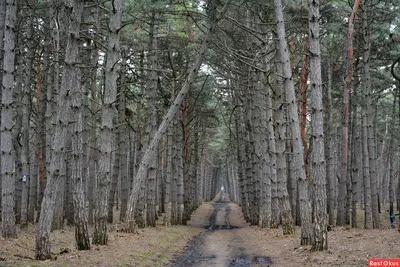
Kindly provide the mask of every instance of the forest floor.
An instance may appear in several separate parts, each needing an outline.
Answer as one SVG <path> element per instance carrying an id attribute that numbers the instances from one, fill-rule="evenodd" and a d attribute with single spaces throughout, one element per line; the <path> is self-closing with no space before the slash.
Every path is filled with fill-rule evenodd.
<path id="1" fill-rule="evenodd" d="M 213 202 L 205 203 L 193 213 L 190 226 L 178 226 L 147 228 L 140 230 L 138 234 L 129 234 L 116 231 L 119 225 L 115 224 L 110 225 L 109 242 L 108 246 L 92 246 L 91 251 L 77 251 L 74 247 L 74 229 L 70 227 L 52 232 L 52 249 L 56 256 L 54 260 L 42 261 L 34 261 L 35 227 L 31 226 L 23 230 L 18 230 L 18 239 L 10 240 L 0 239 L 0 266 L 96 266 L 100 267 L 113 266 L 168 266 L 172 267 L 195 266 L 355 266 L 366 266 L 368 258 L 395 258 L 400 259 L 400 235 L 396 229 L 390 229 L 387 213 L 382 213 L 382 229 L 376 230 L 353 229 L 345 227 L 334 227 L 328 234 L 329 250 L 324 252 L 310 252 L 310 246 L 299 246 L 300 227 L 294 236 L 283 236 L 280 229 L 272 229 L 268 230 L 249 226 L 244 222 L 240 207 L 229 201 L 226 195 L 221 198 L 217 197 Z M 358 225 L 363 226 L 363 216 L 360 215 Z"/>

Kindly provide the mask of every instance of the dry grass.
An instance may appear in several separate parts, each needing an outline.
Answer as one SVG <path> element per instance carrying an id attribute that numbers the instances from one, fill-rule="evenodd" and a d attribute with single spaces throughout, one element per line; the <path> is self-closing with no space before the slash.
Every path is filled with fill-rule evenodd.
<path id="1" fill-rule="evenodd" d="M 139 234 L 133 234 L 121 233 L 114 231 L 109 234 L 109 244 L 106 246 L 92 246 L 92 249 L 88 251 L 76 251 L 74 244 L 74 231 L 73 227 L 67 227 L 63 230 L 54 231 L 51 236 L 52 240 L 52 250 L 56 255 L 61 251 L 67 251 L 69 252 L 56 256 L 56 260 L 40 261 L 33 260 L 34 256 L 35 240 L 35 226 L 29 226 L 28 228 L 19 231 L 18 239 L 12 240 L 8 240 L 0 239 L 0 266 L 69 266 L 73 267 L 88 266 L 151 266 L 163 266 L 178 252 L 182 250 L 189 240 L 204 230 L 196 227 L 177 226 L 148 228 L 139 231 Z"/>

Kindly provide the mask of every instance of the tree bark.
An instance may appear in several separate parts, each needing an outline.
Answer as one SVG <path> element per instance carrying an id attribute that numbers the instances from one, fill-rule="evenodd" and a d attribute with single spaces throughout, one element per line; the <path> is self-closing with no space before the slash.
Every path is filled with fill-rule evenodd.
<path id="1" fill-rule="evenodd" d="M 349 113 L 349 106 L 350 92 L 352 87 L 353 65 L 353 37 L 354 27 L 356 16 L 357 11 L 361 0 L 355 0 L 354 3 L 352 12 L 349 18 L 349 23 L 347 36 L 346 53 L 347 62 L 346 63 L 346 71 L 344 79 L 344 89 L 342 109 L 342 118 L 341 141 L 341 169 L 339 181 L 338 206 L 337 215 L 337 219 L 336 224 L 340 226 L 344 225 L 346 223 L 345 219 L 346 207 L 346 195 L 347 191 L 346 186 L 347 171 L 348 165 L 347 161 L 348 159 L 348 135 Z"/>
<path id="2" fill-rule="evenodd" d="M 92 243 L 99 245 L 106 245 L 108 242 L 107 215 L 108 209 L 107 205 L 109 196 L 109 185 L 111 181 L 111 165 L 113 129 L 114 129 L 113 122 L 114 115 L 116 111 L 115 106 L 117 91 L 117 76 L 120 44 L 119 43 L 121 21 L 123 6 L 122 0 L 113 0 L 113 4 L 110 13 L 110 17 L 108 26 L 109 30 L 108 41 L 108 47 L 105 70 L 105 78 L 104 101 L 102 108 L 102 119 L 100 131 L 100 151 L 99 168 L 97 176 L 97 198 L 95 212 L 95 225 Z"/>
<path id="3" fill-rule="evenodd" d="M 29 139 L 29 135 L 31 108 L 31 96 L 30 92 L 31 90 L 30 81 L 32 73 L 33 60 L 34 56 L 34 50 L 32 44 L 28 42 L 28 50 L 26 55 L 27 59 L 27 63 L 25 70 L 25 74 L 23 92 L 23 98 L 22 105 L 23 103 L 22 120 L 22 151 L 21 158 L 23 179 L 22 192 L 21 215 L 21 227 L 26 226 L 29 217 L 28 215 L 28 211 L 29 195 L 28 197 L 30 180 L 32 179 L 30 171 L 30 162 Z M 31 36 L 33 29 L 33 24 L 31 19 L 29 19 L 27 27 L 27 36 Z"/>
<path id="4" fill-rule="evenodd" d="M 326 170 L 324 146 L 324 111 L 323 107 L 321 67 L 320 30 L 319 20 L 320 18 L 320 5 L 319 0 L 309 0 L 309 23 L 310 57 L 310 80 L 312 99 L 312 126 L 312 142 L 313 148 L 311 154 L 312 165 L 311 174 L 314 189 L 313 220 L 313 224 L 312 251 L 322 251 L 328 249 L 327 223 L 326 202 Z"/>
<path id="5" fill-rule="evenodd" d="M 17 238 L 14 213 L 14 198 L 15 182 L 14 177 L 15 173 L 14 168 L 14 154 L 12 139 L 13 117 L 13 97 L 15 62 L 16 33 L 15 29 L 17 18 L 17 0 L 6 0 L 6 7 L 4 35 L 4 55 L 3 68 L 2 93 L 1 99 L 2 103 L 1 112 L 1 162 L 2 196 L 1 203 L 2 207 L 1 211 L 2 225 L 1 224 L 2 237 L 7 238 Z"/>
<path id="6" fill-rule="evenodd" d="M 120 163 L 119 167 L 121 178 L 121 198 L 120 221 L 125 223 L 126 214 L 126 210 L 129 193 L 128 167 L 128 158 L 129 130 L 126 125 L 128 122 L 125 114 L 126 110 L 126 95 L 125 93 L 126 87 L 124 86 L 125 82 L 125 74 L 124 74 L 127 69 L 125 50 L 123 50 L 123 65 L 122 63 L 123 70 L 121 73 L 121 85 L 119 95 L 118 114 L 120 125 L 118 128 L 119 135 L 120 135 L 118 147 L 118 152 L 120 155 Z"/>
<path id="7" fill-rule="evenodd" d="M 371 87 L 371 83 L 370 62 L 369 60 L 370 56 L 371 44 L 367 14 L 368 10 L 368 0 L 365 0 L 363 7 L 363 34 L 364 52 L 363 56 L 364 70 L 364 90 L 367 95 L 367 106 L 368 140 L 368 150 L 370 162 L 370 173 L 372 210 L 373 220 L 373 228 L 380 228 L 380 218 L 378 202 L 378 186 L 377 182 L 376 161 L 375 127 L 374 126 L 374 108 L 376 105 L 373 98 L 373 91 Z"/>
<path id="8" fill-rule="evenodd" d="M 71 187 L 73 199 L 73 209 L 75 229 L 75 241 L 78 250 L 90 250 L 90 245 L 86 207 L 84 191 L 84 170 L 85 172 L 84 163 L 84 150 L 83 129 L 84 125 L 83 110 L 85 108 L 82 104 L 83 97 L 87 97 L 81 92 L 81 70 L 75 67 L 74 71 L 73 82 L 70 93 L 70 100 L 72 113 L 71 119 L 72 149 L 71 166 L 72 170 L 71 175 Z M 79 55 L 79 39 L 70 39 L 70 49 L 74 51 L 75 55 Z M 74 35 L 79 36 L 79 23 Z M 79 11 L 83 12 L 83 8 Z"/>
<path id="9" fill-rule="evenodd" d="M 6 1 L 0 1 L 0 71 L 0 80 L 2 84 L 3 78 L 3 70 L 4 52 L 4 32 L 5 26 L 4 28 L 5 23 L 6 13 Z M 0 202 L 1 204 L 2 202 L 2 178 L 0 174 Z M 0 100 L 2 95 L 1 91 L 3 90 L 0 90 Z M 2 206 L 0 203 L 0 212 L 1 212 L 2 208 Z M 0 148 L 1 146 L 1 138 L 0 140 Z M 1 119 L 1 115 L 0 113 L 0 117 Z"/>
<path id="10" fill-rule="evenodd" d="M 275 107 L 275 132 L 271 133 L 270 138 L 272 138 L 274 133 L 276 136 L 276 142 L 274 147 L 271 139 L 270 140 L 270 147 L 269 149 L 272 153 L 272 165 L 274 161 L 274 155 L 276 158 L 276 170 L 279 204 L 282 222 L 282 230 L 284 235 L 293 235 L 295 232 L 295 228 L 293 218 L 291 211 L 291 205 L 287 188 L 287 162 L 285 153 L 286 147 L 286 142 L 285 138 L 286 134 L 285 117 L 285 111 L 284 107 L 285 97 L 284 93 L 283 82 L 280 78 L 282 75 L 282 64 L 278 61 L 276 64 L 276 76 L 274 80 L 274 88 L 275 93 L 274 97 Z M 272 88 L 268 88 L 268 98 L 272 98 Z M 272 124 L 272 117 L 268 119 Z M 273 101 L 269 100 L 267 101 L 271 102 Z"/>
<path id="11" fill-rule="evenodd" d="M 285 28 L 281 0 L 274 0 L 275 6 L 275 12 L 278 38 L 279 42 L 279 53 L 283 71 L 283 77 L 285 86 L 286 102 L 288 105 L 288 119 L 292 135 L 293 147 L 293 157 L 292 155 L 293 163 L 293 174 L 297 176 L 294 178 L 298 181 L 299 191 L 298 189 L 299 199 L 301 222 L 301 244 L 304 245 L 311 244 L 312 230 L 310 206 L 309 207 L 308 190 L 309 182 L 307 179 L 305 171 L 303 151 L 300 133 L 300 128 L 298 118 L 298 113 L 295 94 L 294 85 L 289 58 L 289 53 L 286 38 Z"/>

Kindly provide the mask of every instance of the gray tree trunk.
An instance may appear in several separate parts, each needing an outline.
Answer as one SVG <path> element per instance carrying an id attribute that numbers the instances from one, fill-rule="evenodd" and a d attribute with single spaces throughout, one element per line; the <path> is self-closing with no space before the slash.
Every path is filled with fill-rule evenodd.
<path id="1" fill-rule="evenodd" d="M 362 108 L 362 138 L 363 172 L 364 190 L 365 220 L 365 229 L 372 229 L 373 226 L 372 221 L 371 193 L 370 172 L 368 146 L 368 135 L 367 114 L 366 99 L 364 99 L 364 104 Z"/>
<path id="2" fill-rule="evenodd" d="M 0 80 L 2 84 L 3 76 L 3 71 L 4 51 L 4 29 L 6 14 L 6 1 L 2 0 L 4 1 L 0 1 L 0 71 Z M 0 203 L 2 203 L 2 178 L 0 174 Z M 0 90 L 0 99 L 2 94 L 1 91 L 3 90 Z M 2 209 L 1 205 L 0 204 L 0 213 Z M 0 140 L 0 147 L 1 145 L 1 138 Z"/>
<path id="3" fill-rule="evenodd" d="M 99 141 L 100 147 L 100 152 L 99 167 L 97 177 L 97 181 L 95 217 L 95 225 L 92 243 L 99 245 L 106 245 L 108 242 L 107 215 L 108 209 L 107 205 L 109 196 L 109 185 L 111 181 L 111 161 L 113 130 L 113 119 L 116 111 L 115 106 L 117 91 L 117 76 L 119 55 L 119 42 L 121 21 L 123 6 L 122 0 L 113 0 L 112 8 L 110 11 L 110 17 L 108 27 L 109 31 L 108 40 L 108 49 L 106 58 L 105 77 L 104 102 L 102 108 L 102 118 Z"/>
<path id="4" fill-rule="evenodd" d="M 97 132 L 96 128 L 98 115 L 97 116 L 98 111 L 97 82 L 97 72 L 99 56 L 99 49 L 96 43 L 94 43 L 93 54 L 92 58 L 91 65 L 93 69 L 91 75 L 91 113 L 91 119 L 93 126 L 89 130 L 89 160 L 88 164 L 89 174 L 88 197 L 89 204 L 88 215 L 88 222 L 91 226 L 94 222 L 94 216 L 95 204 L 94 193 L 96 189 L 96 182 L 98 157 L 97 140 Z M 96 9 L 96 31 L 99 31 L 101 26 L 100 11 L 98 6 Z"/>
<path id="5" fill-rule="evenodd" d="M 71 158 L 71 187 L 73 199 L 73 213 L 75 229 L 75 241 L 78 250 L 90 250 L 90 245 L 86 207 L 84 191 L 84 170 L 85 172 L 84 163 L 85 156 L 84 153 L 84 149 L 83 130 L 84 126 L 83 109 L 85 108 L 82 104 L 83 98 L 86 97 L 82 92 L 81 83 L 81 70 L 75 67 L 73 71 L 74 78 L 71 84 L 70 98 L 71 114 L 72 153 Z M 79 39 L 75 39 L 71 38 L 70 43 L 70 49 L 75 51 L 74 52 L 75 57 L 79 55 Z M 75 33 L 74 31 L 75 36 L 79 36 L 79 21 L 78 23 Z M 82 17 L 80 14 L 79 18 Z"/>
<path id="6" fill-rule="evenodd" d="M 334 210 L 335 202 L 335 196 L 334 192 L 335 188 L 335 161 L 334 159 L 335 155 L 334 146 L 335 144 L 334 140 L 335 132 L 335 128 L 333 122 L 333 114 L 332 91 L 332 68 L 330 60 L 328 58 L 327 76 L 328 74 L 327 89 L 327 100 L 328 104 L 327 111 L 328 116 L 327 128 L 328 142 L 326 154 L 326 166 L 327 198 L 327 205 L 328 219 L 329 225 L 335 225 L 335 214 Z"/>
<path id="7" fill-rule="evenodd" d="M 14 204 L 15 223 L 18 224 L 20 223 L 21 208 L 21 197 L 23 181 L 22 168 L 21 158 L 22 148 L 20 142 L 20 137 L 22 133 L 22 112 L 16 112 L 13 120 L 14 124 L 12 132 L 12 138 L 13 146 L 14 154 L 13 152 L 14 160 L 14 177 L 15 181 L 14 196 L 15 206 Z M 16 56 L 16 73 L 14 78 L 16 82 L 13 90 L 13 94 L 14 108 L 18 111 L 22 110 L 22 94 L 23 68 L 24 64 L 23 59 L 24 55 L 20 52 Z M 23 15 L 20 11 L 18 17 Z"/>
<path id="8" fill-rule="evenodd" d="M 126 61 L 126 57 L 124 49 L 123 52 L 123 64 L 122 62 L 123 71 L 121 71 L 121 85 L 119 95 L 118 110 L 118 114 L 120 125 L 118 128 L 119 135 L 120 135 L 118 147 L 118 152 L 120 155 L 120 163 L 119 167 L 121 178 L 121 197 L 120 220 L 121 222 L 125 222 L 126 214 L 126 210 L 129 193 L 128 167 L 128 154 L 129 134 L 129 130 L 127 126 L 128 121 L 125 114 L 126 110 L 126 96 L 125 92 L 126 88 L 124 84 L 125 84 L 125 79 Z"/>
<path id="9" fill-rule="evenodd" d="M 60 182 L 65 179 L 65 165 L 66 157 L 65 153 L 66 147 L 66 136 L 70 121 L 69 92 L 73 90 L 75 75 L 80 71 L 77 66 L 79 58 L 79 48 L 78 50 L 80 24 L 83 10 L 83 2 L 77 0 L 71 3 L 64 2 L 67 14 L 70 19 L 68 30 L 68 37 L 65 58 L 65 62 L 58 101 L 58 108 L 53 145 L 53 150 L 51 163 L 49 169 L 46 188 L 44 194 L 36 236 L 36 259 L 42 260 L 51 258 L 51 253 L 50 232 L 56 203 L 56 194 L 53 193 L 58 191 Z"/>
<path id="10" fill-rule="evenodd" d="M 14 170 L 14 155 L 12 139 L 13 117 L 13 100 L 15 61 L 15 44 L 16 36 L 15 29 L 17 18 L 17 4 L 16 0 L 6 0 L 6 7 L 4 35 L 4 55 L 3 68 L 2 93 L 1 100 L 2 104 L 1 111 L 1 171 L 2 187 L 1 210 L 2 226 L 1 224 L 2 237 L 7 238 L 16 238 L 17 236 L 15 223 L 14 206 L 15 205 L 14 198 L 15 189 Z"/>
<path id="11" fill-rule="evenodd" d="M 270 150 L 276 158 L 276 170 L 278 193 L 279 203 L 282 222 L 282 230 L 284 235 L 291 235 L 295 233 L 295 228 L 291 210 L 291 205 L 287 188 L 287 162 L 285 153 L 286 149 L 286 141 L 285 139 L 286 135 L 285 116 L 286 112 L 284 104 L 285 100 L 284 88 L 283 82 L 280 77 L 282 77 L 282 64 L 278 61 L 276 64 L 276 76 L 274 79 L 274 88 L 275 93 L 274 97 L 275 107 L 275 132 L 272 132 L 270 136 L 276 135 L 276 141 L 275 146 L 271 145 L 272 140 L 270 140 Z M 268 88 L 268 98 L 272 98 L 272 88 Z M 267 101 L 271 102 L 273 101 L 269 100 Z M 272 116 L 271 118 L 268 120 L 272 120 Z"/>
<path id="12" fill-rule="evenodd" d="M 32 43 L 28 41 L 28 50 L 26 55 L 27 59 L 27 63 L 25 70 L 25 74 L 23 92 L 23 99 L 22 103 L 23 107 L 22 116 L 22 151 L 21 158 L 23 178 L 22 180 L 23 184 L 22 186 L 21 219 L 20 223 L 22 227 L 27 225 L 28 219 L 28 211 L 29 195 L 28 197 L 30 180 L 32 179 L 30 171 L 30 162 L 29 139 L 29 135 L 31 108 L 31 98 L 30 89 L 31 91 L 30 81 L 32 73 L 34 50 L 32 46 Z M 27 36 L 31 36 L 33 29 L 33 24 L 31 19 L 28 19 L 27 32 Z"/>
<path id="13" fill-rule="evenodd" d="M 313 183 L 314 200 L 313 203 L 313 224 L 312 251 L 322 251 L 328 248 L 327 224 L 326 201 L 326 170 L 324 146 L 324 116 L 323 101 L 322 86 L 321 67 L 320 30 L 319 19 L 320 21 L 320 5 L 319 0 L 309 0 L 309 27 L 310 49 L 310 80 L 312 99 L 312 110 L 311 117 L 312 122 L 311 129 L 312 142 L 311 161 L 312 161 L 311 176 Z"/>
<path id="14" fill-rule="evenodd" d="M 298 189 L 301 221 L 301 245 L 311 244 L 312 231 L 311 214 L 309 203 L 308 189 L 309 183 L 306 176 L 305 171 L 302 142 L 301 140 L 297 106 L 295 94 L 294 85 L 289 58 L 289 53 L 286 38 L 284 20 L 281 1 L 279 0 L 274 0 L 275 6 L 275 12 L 277 28 L 277 34 L 279 42 L 279 53 L 282 64 L 286 96 L 286 103 L 288 103 L 288 119 L 291 129 L 293 144 L 293 167 L 295 178 L 298 182 L 299 190 Z"/>
<path id="15" fill-rule="evenodd" d="M 150 146 L 150 141 L 157 131 L 157 112 L 156 108 L 157 100 L 157 93 L 158 77 L 157 72 L 158 66 L 157 61 L 158 39 L 157 41 L 158 29 L 158 25 L 156 12 L 154 9 L 152 12 L 150 25 L 149 36 L 148 63 L 150 68 L 146 91 L 148 97 L 147 101 L 148 105 L 147 118 L 145 134 L 149 142 L 145 146 L 145 150 L 149 144 Z M 148 226 L 155 227 L 156 225 L 156 192 L 157 170 L 157 157 L 154 157 L 150 162 L 147 177 L 147 214 L 146 218 Z"/>
<path id="16" fill-rule="evenodd" d="M 361 120 L 357 116 L 357 107 L 355 104 L 353 109 L 354 115 L 353 115 L 352 138 L 352 142 L 351 140 L 352 145 L 351 162 L 352 166 L 351 171 L 352 193 L 351 214 L 351 224 L 353 228 L 357 228 L 357 207 L 359 192 L 359 187 L 360 173 L 361 175 L 360 169 L 360 165 L 362 165 L 362 157 L 358 156 L 363 154 L 358 152 L 361 152 L 360 137 L 359 123 Z"/>

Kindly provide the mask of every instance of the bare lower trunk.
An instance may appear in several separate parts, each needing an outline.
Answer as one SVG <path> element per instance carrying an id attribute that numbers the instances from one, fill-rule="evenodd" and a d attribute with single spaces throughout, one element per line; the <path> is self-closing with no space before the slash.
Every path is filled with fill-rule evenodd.
<path id="1" fill-rule="evenodd" d="M 102 119 L 100 131 L 100 153 L 99 166 L 97 178 L 97 186 L 95 217 L 95 225 L 93 237 L 93 243 L 99 245 L 106 245 L 108 242 L 108 231 L 107 226 L 109 187 L 111 180 L 112 171 L 111 166 L 112 142 L 114 125 L 113 120 L 115 112 L 115 106 L 117 91 L 117 77 L 119 53 L 119 41 L 121 20 L 123 5 L 122 0 L 114 0 L 110 14 L 109 24 L 108 47 L 106 60 L 105 75 L 104 102 L 102 108 Z"/>
<path id="2" fill-rule="evenodd" d="M 275 93 L 274 97 L 275 101 L 275 132 L 271 133 L 271 139 L 275 133 L 276 137 L 276 142 L 275 147 L 271 145 L 273 141 L 270 139 L 270 150 L 274 155 L 270 158 L 276 157 L 276 166 L 277 186 L 280 210 L 282 221 L 282 230 L 284 235 L 293 235 L 295 232 L 295 228 L 291 210 L 291 205 L 287 188 L 287 162 L 285 153 L 286 147 L 286 142 L 285 138 L 286 134 L 285 117 L 285 111 L 283 103 L 285 102 L 284 95 L 283 84 L 279 77 L 282 75 L 282 65 L 278 61 L 276 68 L 276 72 L 277 76 L 274 81 Z M 272 88 L 268 88 L 269 99 L 272 97 Z M 268 100 L 270 104 L 273 101 Z"/>
<path id="3" fill-rule="evenodd" d="M 319 7 L 319 0 L 309 0 L 309 27 L 310 49 L 310 82 L 312 98 L 312 126 L 313 148 L 311 154 L 311 160 L 312 164 L 311 175 L 314 190 L 313 211 L 313 224 L 312 251 L 322 251 L 328 249 L 327 223 L 326 202 L 326 170 L 324 146 L 324 117 L 322 95 L 321 59 L 320 39 L 319 28 L 320 30 L 319 20 L 320 16 Z"/>
<path id="4" fill-rule="evenodd" d="M 4 29 L 4 61 L 3 68 L 2 93 L 1 100 L 2 104 L 1 111 L 1 181 L 2 185 L 1 210 L 1 227 L 2 237 L 7 238 L 16 238 L 17 236 L 15 224 L 14 209 L 15 204 L 14 199 L 15 182 L 14 177 L 14 162 L 12 138 L 13 118 L 13 96 L 14 78 L 15 43 L 16 37 L 15 30 L 17 15 L 17 4 L 12 0 L 6 0 L 6 8 L 5 25 L 8 25 Z"/>
<path id="5" fill-rule="evenodd" d="M 304 163 L 303 150 L 300 133 L 300 130 L 298 118 L 298 113 L 295 95 L 294 84 L 290 65 L 288 48 L 286 38 L 285 28 L 281 0 L 274 0 L 275 6 L 275 12 L 277 28 L 277 32 L 279 43 L 279 53 L 282 66 L 286 97 L 286 103 L 288 103 L 288 119 L 290 126 L 292 136 L 293 148 L 293 154 L 292 158 L 293 162 L 293 173 L 298 181 L 299 191 L 298 189 L 299 199 L 301 222 L 301 244 L 304 245 L 311 244 L 312 230 L 308 191 L 309 183 L 306 176 Z"/>

